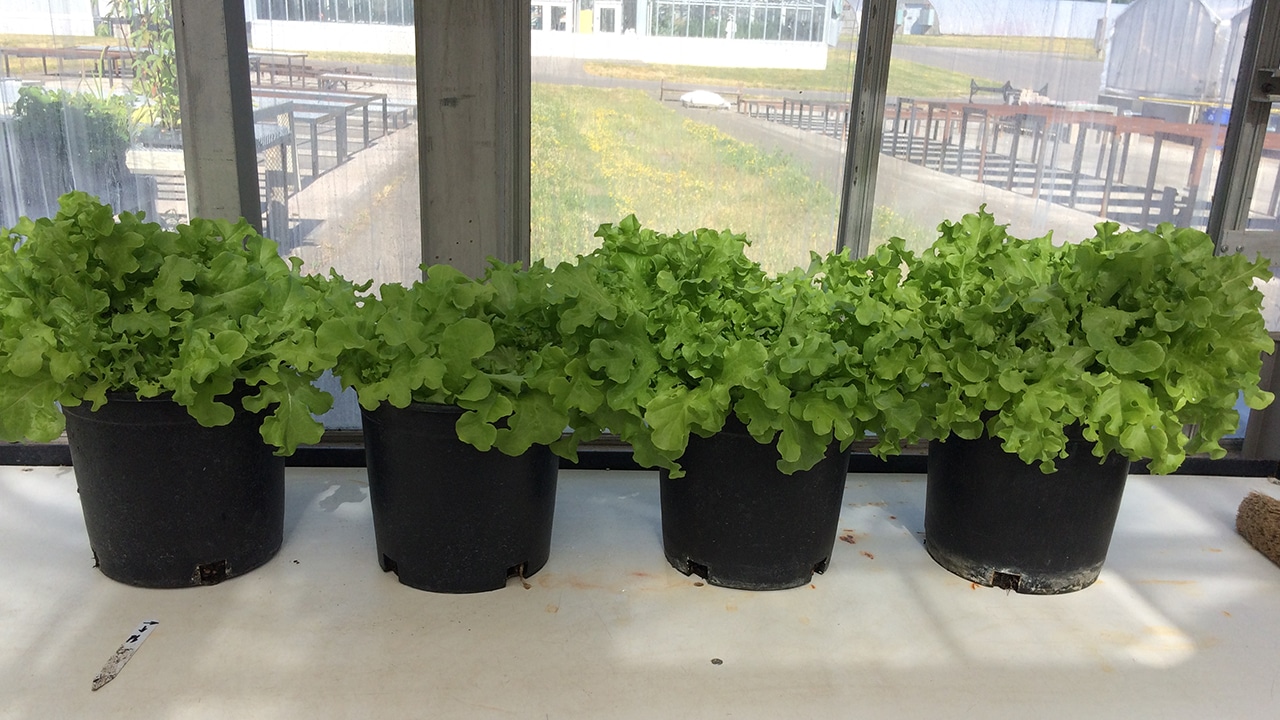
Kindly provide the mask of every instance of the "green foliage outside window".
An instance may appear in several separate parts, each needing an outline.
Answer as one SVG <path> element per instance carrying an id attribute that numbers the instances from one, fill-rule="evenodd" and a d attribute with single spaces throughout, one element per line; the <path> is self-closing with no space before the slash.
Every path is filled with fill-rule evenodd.
<path id="1" fill-rule="evenodd" d="M 138 121 L 170 131 L 180 126 L 180 111 L 177 83 L 177 69 L 173 22 L 169 0 L 111 0 L 105 19 L 123 28 L 122 41 L 128 52 L 133 79 L 132 92 L 142 100 Z"/>
<path id="2" fill-rule="evenodd" d="M 25 212 L 34 215 L 50 215 L 57 210 L 57 197 L 74 187 L 83 187 L 114 202 L 120 202 L 120 191 L 127 172 L 125 157 L 130 141 L 129 117 L 130 107 L 126 99 L 118 96 L 100 98 L 94 95 L 33 87 L 21 88 L 14 106 L 14 126 L 21 168 L 27 179 L 24 190 Z"/>

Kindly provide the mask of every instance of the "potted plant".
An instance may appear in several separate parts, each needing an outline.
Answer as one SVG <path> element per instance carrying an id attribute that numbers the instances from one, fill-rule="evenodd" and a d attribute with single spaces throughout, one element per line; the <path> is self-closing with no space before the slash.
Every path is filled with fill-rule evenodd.
<path id="1" fill-rule="evenodd" d="M 336 371 L 344 386 L 355 388 L 361 405 L 378 557 L 383 570 L 396 572 L 401 583 L 424 590 L 459 593 L 503 588 L 510 576 L 528 577 L 540 570 L 549 558 L 558 463 L 553 451 L 573 455 L 574 438 L 561 439 L 570 417 L 555 390 L 567 357 L 551 336 L 557 319 L 547 301 L 549 270 L 539 263 L 528 269 L 495 262 L 480 281 L 442 264 L 426 268 L 425 279 L 408 286 L 383 284 L 376 296 L 362 295 L 363 288 L 335 286 L 334 297 L 346 305 L 322 329 L 322 343 L 340 343 Z"/>
<path id="2" fill-rule="evenodd" d="M 0 438 L 51 441 L 66 427 L 90 541 L 98 565 L 108 577 L 137 586 L 164 587 L 209 584 L 250 570 L 271 559 L 281 544 L 283 528 L 283 458 L 300 443 L 317 441 L 323 428 L 311 415 L 328 409 L 332 398 L 310 384 L 330 362 L 315 345 L 315 312 L 324 295 L 277 254 L 276 245 L 245 224 L 196 219 L 169 232 L 138 214 L 120 213 L 79 191 L 63 196 L 55 218 L 25 219 L 0 234 Z"/>
<path id="3" fill-rule="evenodd" d="M 975 582 L 1031 593 L 1063 593 L 1086 587 L 1097 578 L 1106 555 L 1130 460 L 1149 459 L 1153 473 L 1174 471 L 1189 453 L 1226 454 L 1218 441 L 1239 422 L 1234 407 L 1241 390 L 1249 407 L 1262 408 L 1273 398 L 1258 388 L 1261 354 L 1273 348 L 1259 311 L 1261 295 L 1252 282 L 1270 276 L 1264 261 L 1251 262 L 1239 255 L 1215 255 L 1212 241 L 1204 233 L 1163 224 L 1154 231 L 1121 231 L 1114 223 L 1099 223 L 1097 236 L 1076 244 L 1054 245 L 1049 237 L 1025 241 L 1011 236 L 983 209 L 956 222 L 943 222 L 938 242 L 909 267 L 906 285 L 923 295 L 925 375 L 912 394 L 928 418 L 930 445 L 925 527 L 928 552 L 944 567 Z"/>
<path id="4" fill-rule="evenodd" d="M 575 432 L 586 440 L 607 429 L 632 444 L 637 463 L 660 468 L 664 552 L 672 565 L 685 574 L 698 573 L 711 584 L 748 589 L 776 589 L 802 585 L 827 567 L 835 537 L 850 443 L 898 412 L 903 397 L 885 403 L 880 380 L 867 380 L 876 352 L 865 336 L 856 347 L 831 331 L 850 307 L 836 287 L 868 285 L 868 270 L 885 256 L 855 263 L 846 257 L 830 262 L 848 274 L 825 289 L 814 274 L 799 270 L 772 278 L 746 256 L 744 236 L 710 230 L 665 234 L 642 228 L 633 216 L 599 229 L 600 248 L 574 263 L 556 268 L 553 302 L 560 316 L 559 341 L 572 360 L 564 367 L 568 383 L 593 402 L 582 404 Z M 894 452 L 897 443 L 886 439 L 880 450 Z M 918 417 L 898 424 L 916 428 Z"/>

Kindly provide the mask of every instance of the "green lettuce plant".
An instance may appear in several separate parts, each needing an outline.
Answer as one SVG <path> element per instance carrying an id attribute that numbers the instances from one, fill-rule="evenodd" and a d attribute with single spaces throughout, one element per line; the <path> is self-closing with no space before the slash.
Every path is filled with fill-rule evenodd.
<path id="1" fill-rule="evenodd" d="M 896 438 L 911 436 L 918 426 L 918 412 L 900 409 L 901 398 L 883 376 L 868 380 L 872 367 L 889 351 L 900 328 L 857 334 L 837 329 L 858 306 L 848 288 L 872 297 L 897 283 L 873 283 L 872 269 L 892 264 L 901 246 L 867 260 L 852 262 L 847 256 L 772 278 L 744 254 L 747 244 L 743 235 L 704 229 L 666 234 L 643 228 L 633 216 L 599 229 L 600 248 L 572 263 L 555 268 L 550 299 L 559 317 L 558 340 L 570 359 L 564 368 L 565 395 L 575 397 L 574 431 L 585 441 L 608 429 L 632 445 L 637 463 L 682 474 L 678 461 L 692 435 L 707 437 L 723 429 L 731 412 L 760 443 L 777 443 L 779 469 L 788 473 L 813 467 L 834 441 L 845 449 L 852 441 L 891 425 L 876 450 L 882 454 L 897 451 Z M 896 295 L 884 301 L 895 309 L 889 316 L 901 320 Z M 864 317 L 863 328 L 879 323 L 878 315 Z M 883 360 L 882 375 L 891 375 L 891 361 Z"/>
<path id="2" fill-rule="evenodd" d="M 1181 465 L 1188 453 L 1226 454 L 1218 441 L 1239 423 L 1234 407 L 1241 390 L 1249 408 L 1264 408 L 1273 398 L 1258 388 L 1262 353 L 1273 350 L 1260 313 L 1261 296 L 1253 280 L 1270 278 L 1266 262 L 1237 255 L 1215 255 L 1212 240 L 1202 232 L 1163 224 L 1153 231 L 1121 231 L 1115 223 L 1099 223 L 1096 236 L 1074 244 L 1054 245 L 1049 237 L 1027 240 L 1013 237 L 983 209 L 956 222 L 943 222 L 939 241 L 910 265 L 903 287 L 925 299 L 917 314 L 924 330 L 923 376 L 910 395 L 924 411 L 924 436 L 943 440 L 951 433 L 970 440 L 986 433 L 1002 440 L 1004 449 L 1050 473 L 1056 458 L 1065 457 L 1067 427 L 1076 426 L 1100 458 L 1113 451 L 1133 460 L 1148 458 L 1152 472 L 1169 473 Z"/>
<path id="3" fill-rule="evenodd" d="M 96 410 L 112 391 L 128 391 L 146 399 L 168 393 L 204 426 L 226 425 L 235 410 L 220 399 L 241 382 L 250 388 L 242 403 L 246 411 L 266 411 L 260 434 L 282 454 L 291 454 L 298 444 L 318 441 L 324 428 L 312 416 L 328 410 L 333 398 L 311 384 L 334 360 L 315 343 L 325 289 L 278 256 L 277 245 L 244 223 L 196 219 L 169 232 L 138 213 L 114 214 L 111 207 L 80 191 L 63 195 L 55 218 L 22 219 L 11 229 L 0 229 L 0 389 L 0 439 L 48 441 L 61 434 L 65 423 L 58 406 L 75 406 L 87 401 Z"/>
<path id="4" fill-rule="evenodd" d="M 483 451 L 494 448 L 509 455 L 519 455 L 537 443 L 565 456 L 574 457 L 575 436 L 562 437 L 571 415 L 561 390 L 567 355 L 555 342 L 554 331 L 557 319 L 547 300 L 550 270 L 538 262 L 528 270 L 494 261 L 479 281 L 447 265 L 426 267 L 425 279 L 408 286 L 384 283 L 375 297 L 335 276 L 329 281 L 333 310 L 319 329 L 320 344 L 337 356 L 335 371 L 344 387 L 355 388 L 361 406 L 371 411 L 384 402 L 403 409 L 413 402 L 459 406 L 465 410 L 455 426 L 460 439 Z"/>

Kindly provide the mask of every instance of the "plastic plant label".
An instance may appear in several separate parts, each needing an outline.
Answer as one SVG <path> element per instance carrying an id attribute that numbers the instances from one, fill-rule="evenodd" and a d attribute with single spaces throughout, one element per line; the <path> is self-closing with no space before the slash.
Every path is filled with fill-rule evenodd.
<path id="1" fill-rule="evenodd" d="M 115 678 L 135 652 L 159 622 L 154 620 L 146 620 L 138 624 L 137 628 L 116 651 L 93 680 L 91 690 L 96 691 Z"/>

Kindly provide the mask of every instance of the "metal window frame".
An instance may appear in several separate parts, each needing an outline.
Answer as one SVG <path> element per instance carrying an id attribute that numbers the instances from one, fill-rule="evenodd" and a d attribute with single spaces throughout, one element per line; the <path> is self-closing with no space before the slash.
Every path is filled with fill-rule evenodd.
<path id="1" fill-rule="evenodd" d="M 841 207 L 836 242 L 837 249 L 848 249 L 853 257 L 864 257 L 868 254 L 875 201 L 875 185 L 879 160 L 897 0 L 863 0 L 851 103 L 851 117 L 846 149 L 844 175 L 841 191 Z"/>
<path id="2" fill-rule="evenodd" d="M 1273 102 L 1280 102 L 1280 3 L 1275 0 L 1255 0 L 1252 5 L 1243 44 L 1241 60 L 1207 226 L 1207 232 L 1212 237 L 1219 252 L 1231 252 L 1249 247 L 1253 252 L 1266 248 L 1269 256 L 1280 262 L 1280 242 L 1267 238 L 1268 233 L 1257 234 L 1247 229 L 1248 216 L 1261 159 L 1261 155 Z"/>
<path id="3" fill-rule="evenodd" d="M 1248 230 L 1248 218 L 1273 103 L 1280 102 L 1280 0 L 1255 0 L 1252 5 L 1242 49 L 1242 55 L 1206 231 L 1214 240 L 1216 251 L 1220 253 L 1242 252 L 1251 255 L 1261 254 L 1280 263 L 1280 231 Z M 1252 413 L 1245 431 L 1243 456 L 1248 459 L 1280 459 L 1280 408 L 1274 406 Z M 1273 392 L 1280 390 L 1280 366 L 1273 353 L 1263 359 L 1261 388 Z"/>

